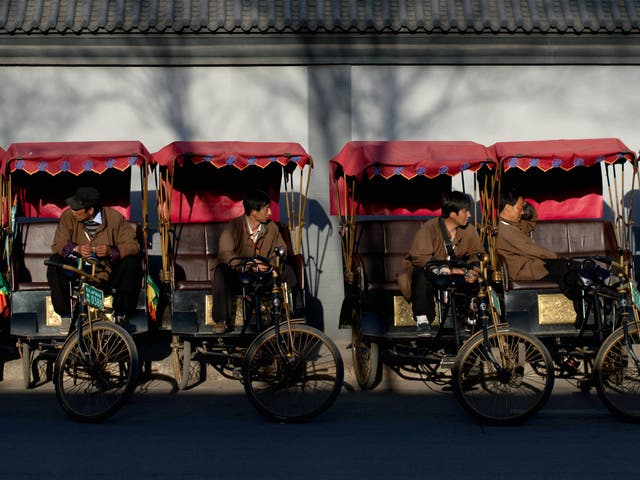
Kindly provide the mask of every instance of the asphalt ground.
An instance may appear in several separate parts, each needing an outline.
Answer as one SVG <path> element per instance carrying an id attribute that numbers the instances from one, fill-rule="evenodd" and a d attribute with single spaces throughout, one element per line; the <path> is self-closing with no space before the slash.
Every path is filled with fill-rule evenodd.
<path id="1" fill-rule="evenodd" d="M 637 425 L 622 422 L 608 412 L 593 390 L 585 394 L 564 380 L 556 382 L 551 399 L 542 411 L 523 425 L 506 427 L 480 426 L 462 409 L 448 388 L 403 380 L 387 370 L 381 385 L 373 391 L 358 391 L 353 380 L 349 349 L 339 344 L 346 366 L 345 386 L 333 407 L 313 421 L 305 424 L 278 424 L 265 419 L 249 403 L 239 382 L 221 378 L 209 369 L 206 381 L 187 391 L 178 391 L 166 370 L 168 361 L 156 362 L 150 379 L 139 387 L 130 401 L 113 417 L 101 425 L 79 424 L 69 420 L 58 406 L 51 382 L 26 391 L 20 378 L 6 378 L 0 385 L 0 418 L 4 431 L 0 441 L 0 479 L 66 478 L 170 479 L 183 478 L 279 479 L 428 478 L 432 476 L 483 479 L 567 479 L 636 477 Z"/>

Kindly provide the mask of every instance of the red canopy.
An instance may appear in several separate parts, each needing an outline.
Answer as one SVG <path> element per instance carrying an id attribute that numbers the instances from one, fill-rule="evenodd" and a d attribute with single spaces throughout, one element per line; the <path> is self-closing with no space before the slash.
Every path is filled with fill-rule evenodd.
<path id="1" fill-rule="evenodd" d="M 502 182 L 517 184 L 524 195 L 538 210 L 539 218 L 543 220 L 585 218 L 602 218 L 604 211 L 604 203 L 602 195 L 602 178 L 599 163 L 610 164 L 634 160 L 636 155 L 616 137 L 595 139 L 557 140 L 514 142 L 499 142 L 489 148 L 501 164 L 505 174 Z M 587 168 L 597 166 L 597 169 Z"/>
<path id="2" fill-rule="evenodd" d="M 524 170 L 531 168 L 537 168 L 543 171 L 547 171 L 553 168 L 560 168 L 564 170 L 569 170 L 575 167 L 582 166 L 588 167 L 603 162 L 608 164 L 635 159 L 635 154 L 617 138 L 601 138 L 599 139 L 556 140 L 511 142 L 499 142 L 489 147 L 496 159 L 503 162 L 504 169 L 518 168 Z"/>
<path id="3" fill-rule="evenodd" d="M 228 142 L 181 141 L 171 143 L 152 155 L 152 162 L 170 168 L 174 168 L 174 161 L 182 167 L 186 157 L 196 164 L 206 162 L 218 168 L 231 166 L 241 170 L 250 166 L 264 168 L 274 163 L 278 163 L 282 166 L 296 165 L 302 168 L 306 165 L 311 163 L 311 156 L 297 143 L 257 142 Z"/>
<path id="4" fill-rule="evenodd" d="M 92 172 L 100 174 L 110 169 L 115 169 L 123 171 L 134 165 L 142 165 L 145 158 L 149 159 L 150 155 L 142 143 L 135 141 L 106 141 L 102 142 L 51 142 L 29 143 L 13 143 L 2 157 L 1 170 L 3 175 L 19 170 L 31 174 L 39 172 L 46 172 L 52 175 L 56 175 L 62 172 L 66 172 L 77 175 L 87 172 Z"/>
<path id="5" fill-rule="evenodd" d="M 359 215 L 399 215 L 430 216 L 439 214 L 439 197 L 444 189 L 450 189 L 450 180 L 426 184 L 422 182 L 440 180 L 444 177 L 448 178 L 466 170 L 474 171 L 487 164 L 495 163 L 489 151 L 483 145 L 466 141 L 353 141 L 346 144 L 340 152 L 330 162 L 330 174 L 333 185 L 331 200 L 331 214 L 344 214 L 344 210 L 353 211 Z M 355 178 L 359 191 L 357 205 L 351 205 L 345 192 L 344 176 Z M 414 180 L 408 184 L 405 180 Z"/>
<path id="6" fill-rule="evenodd" d="M 12 177 L 12 188 L 20 217 L 58 218 L 63 210 L 67 207 L 65 199 L 72 195 L 78 185 L 92 185 L 100 191 L 103 204 L 115 208 L 129 219 L 130 213 L 130 198 L 131 166 L 136 165 L 140 166 L 151 157 L 146 148 L 139 141 L 103 141 L 99 142 L 57 142 L 13 143 L 2 156 L 1 167 L 2 175 Z"/>
<path id="7" fill-rule="evenodd" d="M 388 178 L 398 175 L 408 179 L 418 176 L 433 178 L 442 175 L 455 175 L 464 170 L 476 170 L 486 163 L 493 161 L 490 152 L 482 145 L 472 142 L 460 141 L 353 141 L 347 143 L 340 152 L 330 161 L 332 177 L 336 178 L 344 173 L 348 176 L 355 177 L 360 181 L 364 177 L 370 178 L 377 176 Z"/>
<path id="8" fill-rule="evenodd" d="M 152 162 L 173 171 L 175 175 L 171 189 L 171 210 L 169 214 L 170 222 L 213 222 L 228 221 L 244 213 L 242 201 L 248 191 L 258 188 L 264 190 L 272 200 L 271 204 L 273 219 L 279 219 L 279 201 L 282 170 L 291 171 L 298 167 L 302 169 L 307 165 L 312 165 L 312 158 L 298 143 L 256 142 L 195 142 L 181 141 L 171 143 L 152 155 Z M 212 170 L 207 165 L 217 167 Z"/>

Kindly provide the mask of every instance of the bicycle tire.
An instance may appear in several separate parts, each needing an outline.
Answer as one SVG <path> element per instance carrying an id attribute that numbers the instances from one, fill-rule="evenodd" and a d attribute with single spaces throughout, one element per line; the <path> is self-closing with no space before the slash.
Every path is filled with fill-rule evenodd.
<path id="1" fill-rule="evenodd" d="M 73 420 L 93 423 L 103 421 L 117 412 L 129 397 L 135 388 L 138 374 L 138 352 L 135 344 L 128 332 L 119 326 L 107 321 L 100 321 L 84 328 L 82 334 L 83 340 L 87 346 L 87 353 L 92 364 L 88 366 L 82 359 L 77 335 L 73 334 L 66 340 L 56 360 L 54 378 L 56 396 L 64 412 Z"/>
<path id="2" fill-rule="evenodd" d="M 341 389 L 344 378 L 344 370 L 342 358 L 336 346 L 323 332 L 306 325 L 293 325 L 289 326 L 282 324 L 280 328 L 280 345 L 289 362 L 284 361 L 277 344 L 278 340 L 273 327 L 263 333 L 254 340 L 245 354 L 242 367 L 243 383 L 248 398 L 261 414 L 274 421 L 291 422 L 301 422 L 310 420 L 327 410 L 333 404 Z"/>
<path id="3" fill-rule="evenodd" d="M 192 353 L 191 343 L 188 339 L 181 342 L 178 336 L 174 336 L 172 352 L 172 362 L 175 379 L 179 390 L 184 390 L 189 387 L 191 375 L 191 361 Z"/>
<path id="4" fill-rule="evenodd" d="M 383 372 L 379 344 L 373 341 L 363 339 L 360 330 L 360 319 L 358 318 L 353 320 L 352 331 L 352 360 L 355 378 L 358 384 L 362 390 L 372 390 L 381 383 Z"/>
<path id="5" fill-rule="evenodd" d="M 599 397 L 611 412 L 627 420 L 636 422 L 640 421 L 640 372 L 634 361 L 630 356 L 626 343 L 623 328 L 618 328 L 602 344 L 596 356 L 593 377 Z M 640 334 L 635 325 L 629 325 L 628 334 L 632 349 L 636 355 L 640 356 Z"/>
<path id="6" fill-rule="evenodd" d="M 26 390 L 32 388 L 37 380 L 33 378 L 33 370 L 32 372 L 33 361 L 35 357 L 34 353 L 31 348 L 30 344 L 26 340 L 21 347 L 21 361 L 23 381 L 23 385 Z"/>
<path id="7" fill-rule="evenodd" d="M 539 410 L 547 401 L 553 388 L 554 378 L 554 369 L 552 359 L 546 347 L 536 338 L 526 333 L 516 330 L 497 331 L 491 327 L 488 332 L 488 343 L 493 358 L 506 367 L 500 373 L 486 354 L 483 332 L 479 332 L 469 339 L 459 351 L 452 372 L 454 393 L 465 409 L 480 422 L 494 425 L 517 424 L 529 418 Z M 507 355 L 503 355 L 498 342 L 503 342 Z"/>

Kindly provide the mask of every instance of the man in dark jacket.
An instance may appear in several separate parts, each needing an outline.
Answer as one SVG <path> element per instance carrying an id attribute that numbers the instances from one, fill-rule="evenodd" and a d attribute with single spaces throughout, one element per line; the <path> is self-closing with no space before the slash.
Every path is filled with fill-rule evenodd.
<path id="1" fill-rule="evenodd" d="M 105 266 L 96 270 L 96 275 L 101 281 L 100 287 L 108 296 L 114 288 L 117 292 L 114 299 L 115 316 L 118 321 L 124 321 L 126 316 L 135 311 L 142 280 L 142 273 L 139 255 L 140 247 L 133 228 L 120 213 L 109 207 L 101 207 L 99 191 L 91 187 L 79 187 L 74 195 L 65 201 L 71 207 L 63 212 L 54 236 L 52 247 L 54 254 L 51 259 L 58 262 L 69 262 L 78 257 L 87 258 L 94 256 Z M 71 311 L 70 297 L 71 289 L 71 278 L 61 269 L 49 266 L 47 270 L 47 278 L 50 285 L 53 308 L 63 318 L 61 330 L 67 329 Z"/>

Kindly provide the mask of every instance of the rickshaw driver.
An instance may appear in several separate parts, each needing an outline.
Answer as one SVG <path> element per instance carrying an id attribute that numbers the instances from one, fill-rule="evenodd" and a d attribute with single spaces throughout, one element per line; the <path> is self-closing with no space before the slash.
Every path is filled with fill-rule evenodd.
<path id="1" fill-rule="evenodd" d="M 140 248 L 134 230 L 120 213 L 109 207 L 101 207 L 99 191 L 92 187 L 79 187 L 74 195 L 65 201 L 71 207 L 63 212 L 55 233 L 52 248 L 54 254 L 51 259 L 57 262 L 69 262 L 79 255 L 83 258 L 96 257 L 105 265 L 104 269 L 98 267 L 95 275 L 103 282 L 98 286 L 109 295 L 114 288 L 116 292 L 113 305 L 116 322 L 125 324 L 127 315 L 135 312 L 142 281 L 142 271 L 139 258 Z M 62 318 L 60 331 L 65 334 L 68 330 L 71 316 L 70 295 L 72 278 L 61 269 L 50 266 L 47 269 L 47 277 L 51 290 L 51 297 L 53 308 Z"/>
<path id="2" fill-rule="evenodd" d="M 286 249 L 286 245 L 277 224 L 271 221 L 271 200 L 265 192 L 260 190 L 256 190 L 247 194 L 243 201 L 244 214 L 230 221 L 226 226 L 219 239 L 217 259 L 219 263 L 214 267 L 212 293 L 214 301 L 212 311 L 214 322 L 213 333 L 221 334 L 227 331 L 227 321 L 230 317 L 233 295 L 241 290 L 237 274 L 228 264 L 231 259 L 238 257 L 251 257 L 258 255 L 270 260 L 275 260 L 275 248 L 280 247 Z M 295 274 L 290 266 L 285 264 L 283 279 L 290 290 L 297 286 Z M 257 268 L 262 271 L 266 271 L 270 266 L 256 260 Z"/>
<path id="3" fill-rule="evenodd" d="M 478 254 L 484 254 L 484 249 L 476 229 L 469 225 L 470 217 L 471 199 L 465 194 L 458 191 L 452 191 L 443 193 L 441 204 L 441 216 L 428 221 L 415 233 L 410 250 L 404 260 L 411 262 L 411 298 L 413 314 L 416 320 L 418 335 L 429 335 L 436 315 L 433 281 L 434 272 L 426 272 L 424 267 L 430 260 L 451 260 L 467 258 L 472 258 Z M 446 270 L 439 270 L 438 274 L 454 273 L 459 274 L 464 274 L 466 283 L 473 283 L 477 281 L 477 273 L 472 270 L 465 271 L 456 268 L 450 272 Z"/>

